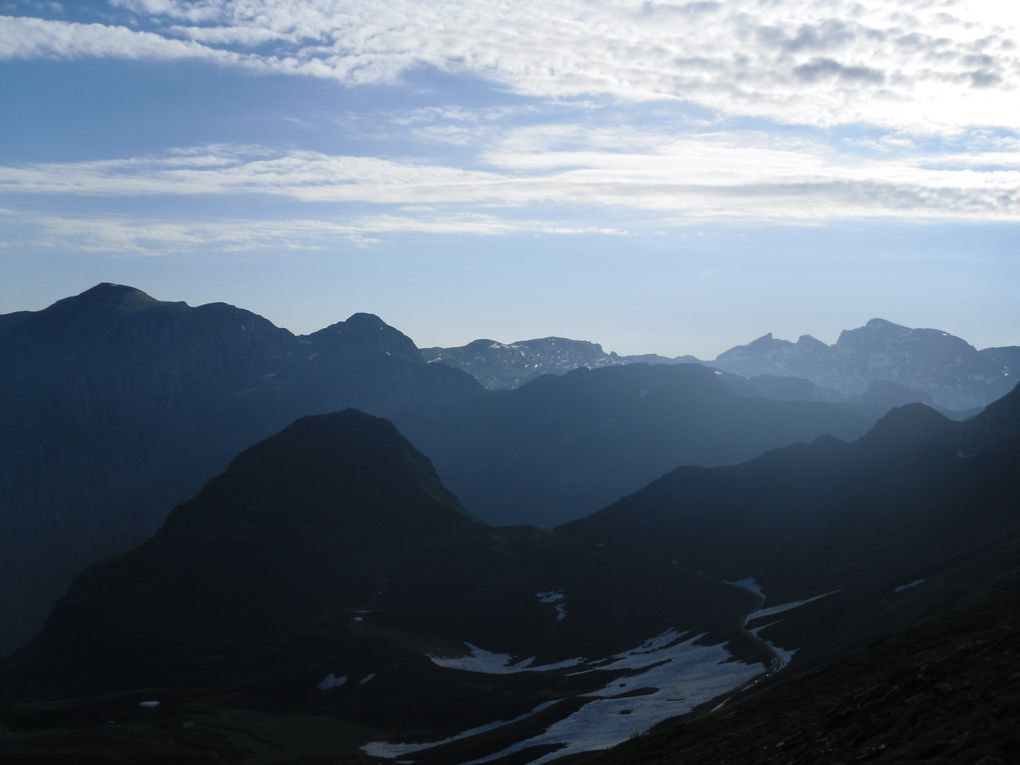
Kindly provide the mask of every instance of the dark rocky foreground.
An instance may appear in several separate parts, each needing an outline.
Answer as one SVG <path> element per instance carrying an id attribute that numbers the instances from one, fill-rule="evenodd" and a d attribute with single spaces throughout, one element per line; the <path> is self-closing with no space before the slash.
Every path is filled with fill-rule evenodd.
<path id="1" fill-rule="evenodd" d="M 758 763 L 831 764 L 856 762 L 1007 765 L 1020 759 L 1020 589 L 1013 586 L 903 633 L 883 639 L 808 673 L 776 676 L 772 681 L 715 711 L 667 723 L 651 733 L 601 755 L 582 760 L 593 765 L 684 763 L 691 765 L 754 765 Z"/>

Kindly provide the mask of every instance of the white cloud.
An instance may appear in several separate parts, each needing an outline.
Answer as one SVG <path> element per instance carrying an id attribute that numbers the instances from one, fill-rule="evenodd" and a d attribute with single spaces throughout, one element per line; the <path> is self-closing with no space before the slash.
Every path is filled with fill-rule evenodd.
<path id="1" fill-rule="evenodd" d="M 0 20 L 0 56 L 114 56 L 172 58 L 191 56 L 262 71 L 332 78 L 348 84 L 394 82 L 408 69 L 425 64 L 449 71 L 471 72 L 532 96 L 559 98 L 603 93 L 623 100 L 676 99 L 694 102 L 723 114 L 764 117 L 784 122 L 820 125 L 863 123 L 920 131 L 945 132 L 978 125 L 1020 128 L 1020 111 L 1015 106 L 1020 84 L 1020 5 L 982 0 L 698 0 L 653 1 L 499 0 L 393 0 L 384 4 L 370 0 L 118 0 L 115 4 L 163 33 L 188 36 L 186 41 L 120 27 L 6 18 Z M 215 45 L 254 46 L 276 41 L 271 51 L 234 52 Z"/>
<path id="2" fill-rule="evenodd" d="M 551 235 L 626 235 L 625 231 L 606 226 L 579 226 L 556 221 L 527 219 L 511 221 L 480 214 L 448 214 L 409 210 L 394 214 L 358 216 L 345 220 L 300 217 L 280 220 L 231 219 L 207 221 L 170 221 L 162 219 L 107 215 L 79 216 L 21 213 L 11 209 L 0 209 L 0 222 L 16 223 L 21 235 L 9 230 L 5 238 L 5 246 L 66 250 L 81 252 L 139 256 L 153 256 L 184 252 L 200 253 L 270 251 L 279 253 L 300 252 L 376 244 L 381 235 L 407 233 L 446 235 L 495 236 L 516 233 L 531 233 Z"/>
<path id="3" fill-rule="evenodd" d="M 508 209 L 560 210 L 560 217 L 585 227 L 599 208 L 649 215 L 672 223 L 726 219 L 802 222 L 886 218 L 1005 221 L 1020 221 L 1020 156 L 994 141 L 991 152 L 968 151 L 875 158 L 846 154 L 818 142 L 754 132 L 675 135 L 626 127 L 608 128 L 553 125 L 513 129 L 481 155 L 486 171 L 417 161 L 337 155 L 306 151 L 277 152 L 257 147 L 212 146 L 173 151 L 158 156 L 75 163 L 43 163 L 0 167 L 0 192 L 134 198 L 155 195 L 272 195 L 310 204 L 430 205 L 440 211 L 472 209 L 507 218 Z"/>

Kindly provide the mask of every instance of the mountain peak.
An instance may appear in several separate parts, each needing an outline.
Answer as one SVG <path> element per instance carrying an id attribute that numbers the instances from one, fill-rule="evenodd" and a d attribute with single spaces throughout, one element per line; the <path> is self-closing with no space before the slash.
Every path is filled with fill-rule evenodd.
<path id="1" fill-rule="evenodd" d="M 336 349 L 345 348 L 350 351 L 357 349 L 361 351 L 369 350 L 420 362 L 421 358 L 418 348 L 410 338 L 384 321 L 377 315 L 359 312 L 351 315 L 346 321 L 338 322 L 305 337 L 314 342 L 323 342 L 328 346 Z"/>
<path id="2" fill-rule="evenodd" d="M 343 540 L 382 535 L 400 536 L 449 530 L 473 522 L 455 497 L 443 487 L 430 460 L 415 449 L 388 421 L 351 408 L 340 412 L 300 418 L 283 430 L 242 452 L 221 475 L 209 482 L 195 498 L 174 510 L 160 534 L 202 529 L 217 535 L 241 526 L 267 533 L 298 527 L 328 533 L 340 530 Z"/>
<path id="3" fill-rule="evenodd" d="M 884 331 L 887 330 L 904 330 L 909 328 L 894 323 L 884 319 L 875 317 L 871 319 L 865 324 L 865 328 L 872 330 Z"/>
<path id="4" fill-rule="evenodd" d="M 343 324 L 351 329 L 371 329 L 382 330 L 390 326 L 379 317 L 380 316 L 371 313 L 363 312 L 356 312 L 349 317 Z"/>
<path id="5" fill-rule="evenodd" d="M 91 310 L 133 310 L 159 304 L 160 302 L 141 290 L 133 287 L 106 282 L 102 282 L 88 289 L 77 295 L 57 301 L 51 308 L 59 306 L 63 308 L 72 307 L 86 307 Z"/>
<path id="6" fill-rule="evenodd" d="M 955 424 L 930 406 L 919 403 L 910 403 L 891 410 L 877 422 L 862 440 L 875 444 L 886 444 L 903 453 L 908 453 L 913 449 L 945 448 L 955 444 L 956 438 Z"/>

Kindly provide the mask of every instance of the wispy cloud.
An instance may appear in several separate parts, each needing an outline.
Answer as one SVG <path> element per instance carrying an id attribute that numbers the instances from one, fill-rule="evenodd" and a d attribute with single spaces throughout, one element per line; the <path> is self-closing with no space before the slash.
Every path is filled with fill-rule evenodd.
<path id="1" fill-rule="evenodd" d="M 299 217 L 276 220 L 231 219 L 181 222 L 149 217 L 104 215 L 85 216 L 23 213 L 8 209 L 0 209 L 0 224 L 7 223 L 11 229 L 5 237 L 5 246 L 136 256 L 158 256 L 173 253 L 191 252 L 203 254 L 266 251 L 285 254 L 377 244 L 381 235 L 409 233 L 436 235 L 494 236 L 520 233 L 568 236 L 590 234 L 623 236 L 626 231 L 606 226 L 581 226 L 542 219 L 508 220 L 480 214 L 451 215 L 426 210 L 359 216 L 344 220 Z"/>
<path id="2" fill-rule="evenodd" d="M 370 0 L 116 0 L 113 4 L 146 29 L 8 17 L 0 19 L 0 56 L 167 58 L 191 57 L 259 71 L 329 78 L 348 84 L 392 83 L 412 68 L 427 65 L 446 71 L 470 72 L 531 96 L 559 98 L 601 94 L 624 100 L 681 99 L 729 115 L 764 117 L 783 122 L 816 125 L 864 123 L 916 131 L 950 131 L 981 125 L 1020 128 L 1020 111 L 1014 107 L 1020 79 L 1020 10 L 1010 4 L 988 0 L 752 0 L 604 1 L 579 4 L 572 0 L 462 1 L 396 0 L 383 4 Z"/>
<path id="3" fill-rule="evenodd" d="M 886 218 L 1018 221 L 1020 217 L 1020 152 L 995 150 L 869 158 L 842 152 L 820 142 L 753 132 L 702 133 L 679 136 L 627 127 L 612 129 L 549 124 L 510 130 L 478 158 L 483 170 L 416 161 L 237 146 L 211 146 L 182 149 L 155 156 L 75 163 L 43 163 L 0 167 L 0 192 L 18 195 L 62 195 L 110 197 L 221 195 L 272 195 L 304 203 L 335 204 L 356 203 L 382 206 L 431 205 L 445 211 L 476 208 L 494 213 L 508 208 L 561 209 L 566 220 L 577 207 L 641 211 L 675 224 L 718 219 L 809 221 Z"/>

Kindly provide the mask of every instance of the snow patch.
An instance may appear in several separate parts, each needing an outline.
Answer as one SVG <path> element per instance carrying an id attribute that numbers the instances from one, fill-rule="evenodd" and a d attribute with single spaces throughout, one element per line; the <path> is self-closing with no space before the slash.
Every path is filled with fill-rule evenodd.
<path id="1" fill-rule="evenodd" d="M 359 681 L 359 685 L 364 685 L 366 684 L 376 677 L 376 673 L 372 672 L 364 677 Z"/>
<path id="2" fill-rule="evenodd" d="M 347 681 L 347 676 L 338 676 L 331 672 L 315 687 L 321 691 L 327 691 L 344 685 Z"/>
<path id="3" fill-rule="evenodd" d="M 143 709 L 154 709 L 160 706 L 160 702 L 157 700 L 144 700 L 146 701 L 139 702 L 137 706 Z"/>
<path id="4" fill-rule="evenodd" d="M 754 577 L 746 577 L 739 580 L 723 580 L 723 583 L 735 586 L 745 590 L 759 597 L 764 602 L 765 595 L 763 590 L 760 585 Z"/>
<path id="5" fill-rule="evenodd" d="M 550 671 L 578 666 L 587 660 L 581 658 L 574 658 L 551 664 L 532 666 L 535 657 L 526 658 L 515 663 L 510 663 L 513 657 L 509 654 L 500 654 L 488 651 L 470 643 L 464 643 L 470 653 L 459 657 L 446 657 L 430 656 L 431 661 L 441 667 L 485 674 L 512 674 L 522 672 L 539 672 Z"/>
<path id="6" fill-rule="evenodd" d="M 556 619 L 558 622 L 564 620 L 567 615 L 567 609 L 565 603 L 565 597 L 563 591 L 550 591 L 544 592 L 536 593 L 536 597 L 541 603 L 554 606 L 556 614 Z"/>
<path id="7" fill-rule="evenodd" d="M 609 681 L 604 688 L 581 697 L 593 699 L 571 715 L 550 725 L 544 732 L 473 762 L 480 763 L 494 761 L 523 750 L 539 746 L 559 746 L 556 750 L 533 761 L 528 765 L 537 765 L 571 755 L 610 748 L 650 729 L 660 722 L 689 712 L 699 705 L 744 684 L 762 672 L 761 665 L 736 661 L 722 645 L 707 646 L 695 644 L 703 635 L 684 639 L 682 634 L 671 630 L 646 641 L 641 646 L 616 655 L 596 668 L 600 670 L 632 670 L 631 674 Z M 623 694 L 646 689 L 645 694 L 619 698 Z"/>
<path id="8" fill-rule="evenodd" d="M 906 584 L 898 586 L 895 588 L 894 592 L 898 594 L 898 593 L 918 587 L 927 581 L 924 578 L 920 579 L 914 580 Z"/>
<path id="9" fill-rule="evenodd" d="M 746 618 L 745 623 L 760 618 L 780 614 L 832 595 L 836 594 L 840 590 L 835 590 L 805 599 L 798 601 L 790 602 L 766 608 L 760 608 L 750 613 Z"/>
<path id="10" fill-rule="evenodd" d="M 371 742 L 362 746 L 362 751 L 371 756 L 390 759 L 439 747 L 457 741 L 469 738 L 493 731 L 525 720 L 558 703 L 558 701 L 549 701 L 541 704 L 520 716 L 507 720 L 500 720 L 470 729 L 438 741 L 423 743 L 405 743 Z"/>

